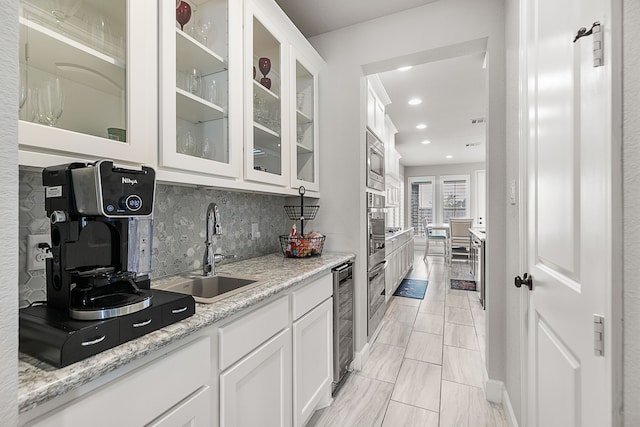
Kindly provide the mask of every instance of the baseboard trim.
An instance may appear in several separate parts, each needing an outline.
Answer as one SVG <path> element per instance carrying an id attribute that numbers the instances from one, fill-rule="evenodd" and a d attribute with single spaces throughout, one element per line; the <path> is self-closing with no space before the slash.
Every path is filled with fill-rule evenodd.
<path id="1" fill-rule="evenodd" d="M 518 423 L 511 403 L 509 395 L 505 387 L 504 389 L 502 401 L 502 405 L 504 413 L 508 423 L 509 427 L 518 427 Z"/>
<path id="2" fill-rule="evenodd" d="M 353 361 L 351 365 L 352 369 L 357 371 L 361 371 L 364 365 L 368 359 L 370 354 L 370 344 L 371 343 L 367 342 L 360 351 L 355 352 Z"/>
<path id="3" fill-rule="evenodd" d="M 518 423 L 506 387 L 502 381 L 494 380 L 488 380 L 485 384 L 485 394 L 488 401 L 502 406 L 509 427 L 518 427 Z"/>
<path id="4" fill-rule="evenodd" d="M 502 403 L 503 394 L 505 389 L 503 381 L 493 380 L 489 379 L 485 385 L 485 392 L 487 400 L 493 403 L 500 404 Z"/>

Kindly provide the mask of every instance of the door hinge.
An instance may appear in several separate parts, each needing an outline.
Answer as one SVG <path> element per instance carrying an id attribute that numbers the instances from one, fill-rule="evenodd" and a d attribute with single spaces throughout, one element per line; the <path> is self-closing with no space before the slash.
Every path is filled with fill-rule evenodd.
<path id="1" fill-rule="evenodd" d="M 594 314 L 593 318 L 594 328 L 594 354 L 597 356 L 604 356 L 604 316 Z"/>
<path id="2" fill-rule="evenodd" d="M 595 22 L 592 27 L 593 41 L 593 67 L 599 67 L 604 65 L 603 40 L 603 36 L 602 27 L 599 22 Z"/>
<path id="3" fill-rule="evenodd" d="M 588 31 L 585 27 L 581 27 L 578 31 L 573 41 L 575 43 L 579 39 L 586 36 L 593 35 L 593 67 L 599 67 L 604 65 L 603 38 L 603 34 L 601 22 L 597 21 L 592 24 L 592 26 Z"/>

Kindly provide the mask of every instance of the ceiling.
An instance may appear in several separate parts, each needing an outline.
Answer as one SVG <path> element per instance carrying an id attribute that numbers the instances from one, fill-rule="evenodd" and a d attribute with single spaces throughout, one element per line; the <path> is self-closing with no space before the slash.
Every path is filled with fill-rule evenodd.
<path id="1" fill-rule="evenodd" d="M 385 71 L 378 74 L 392 102 L 387 107 L 387 112 L 398 130 L 396 137 L 396 148 L 401 156 L 400 164 L 411 166 L 485 162 L 485 124 L 471 124 L 472 119 L 485 118 L 488 98 L 484 65 L 484 52 L 430 62 L 414 66 L 410 71 Z M 275 0 L 306 37 L 313 36 L 437 1 L 432 0 Z M 418 106 L 408 106 L 409 97 L 420 97 L 424 102 Z M 420 122 L 429 126 L 424 130 L 415 129 Z M 428 146 L 420 143 L 426 139 L 432 142 Z M 472 147 L 466 144 L 480 144 Z"/>
<path id="2" fill-rule="evenodd" d="M 420 6 L 437 1 L 438 0 L 275 0 L 283 10 L 307 38 L 384 16 Z"/>
<path id="3" fill-rule="evenodd" d="M 486 119 L 486 108 L 488 97 L 483 66 L 484 52 L 418 65 L 407 71 L 390 71 L 378 74 L 392 102 L 387 106 L 386 111 L 398 130 L 396 137 L 396 148 L 402 157 L 400 162 L 406 166 L 433 165 L 440 164 L 485 162 L 485 123 L 472 124 L 472 119 Z M 423 102 L 416 106 L 409 105 L 408 100 L 415 97 L 420 98 Z M 422 130 L 415 129 L 419 123 L 427 124 L 427 128 Z M 425 140 L 431 141 L 426 146 L 421 142 Z"/>

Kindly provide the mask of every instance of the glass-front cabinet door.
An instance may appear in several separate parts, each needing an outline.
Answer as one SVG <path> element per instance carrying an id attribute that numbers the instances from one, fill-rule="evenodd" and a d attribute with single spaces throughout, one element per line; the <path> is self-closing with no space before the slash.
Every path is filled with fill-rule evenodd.
<path id="1" fill-rule="evenodd" d="M 42 166 L 48 162 L 41 155 L 53 154 L 76 158 L 108 158 L 134 163 L 150 163 L 149 147 L 156 144 L 157 115 L 153 103 L 148 102 L 155 96 L 157 84 L 155 63 L 157 42 L 156 34 L 157 4 L 154 0 L 22 0 L 20 4 L 19 29 L 20 50 L 19 119 L 20 164 Z"/>
<path id="2" fill-rule="evenodd" d="M 160 22 L 161 35 L 160 50 L 160 106 L 162 119 L 160 129 L 160 166 L 213 175 L 232 177 L 240 177 L 242 149 L 241 139 L 242 125 L 241 89 L 242 79 L 240 71 L 242 59 L 241 48 L 241 30 L 242 15 L 241 2 L 222 0 L 208 0 L 170 1 L 161 1 Z"/>
<path id="3" fill-rule="evenodd" d="M 295 188 L 302 186 L 311 191 L 319 191 L 317 171 L 318 167 L 317 140 L 317 79 L 315 74 L 309 70 L 313 68 L 308 65 L 301 55 L 296 54 L 295 49 L 291 51 L 294 58 L 293 73 L 295 77 L 292 81 L 293 85 L 292 94 L 295 98 L 292 102 L 295 107 L 294 129 L 290 132 L 295 136 L 295 144 L 292 144 L 291 162 L 291 185 Z"/>
<path id="4" fill-rule="evenodd" d="M 260 14 L 255 3 L 247 2 L 248 11 L 245 22 L 245 106 L 245 179 L 283 186 L 289 184 L 288 165 L 288 140 L 289 82 L 288 50 L 283 47 L 283 38 L 274 31 L 275 26 L 269 25 L 266 16 Z"/>

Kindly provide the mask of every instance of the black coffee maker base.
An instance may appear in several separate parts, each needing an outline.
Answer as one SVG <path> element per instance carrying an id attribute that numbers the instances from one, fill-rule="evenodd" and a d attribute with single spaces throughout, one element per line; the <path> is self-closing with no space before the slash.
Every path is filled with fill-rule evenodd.
<path id="1" fill-rule="evenodd" d="M 192 296 L 159 290 L 152 290 L 152 301 L 150 307 L 134 313 L 104 320 L 73 320 L 67 312 L 42 305 L 30 307 L 19 310 L 19 350 L 57 368 L 64 367 L 141 336 L 189 317 L 195 313 L 195 302 Z"/>

